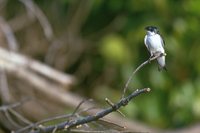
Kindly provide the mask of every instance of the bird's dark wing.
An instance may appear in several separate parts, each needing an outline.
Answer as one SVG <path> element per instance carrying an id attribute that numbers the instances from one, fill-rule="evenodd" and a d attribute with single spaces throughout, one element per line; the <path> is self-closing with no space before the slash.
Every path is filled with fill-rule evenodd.
<path id="1" fill-rule="evenodd" d="M 149 52 L 150 52 L 150 51 L 148 43 L 150 42 L 147 42 L 147 36 L 145 36 L 144 41 L 144 43 Z"/>
<path id="2" fill-rule="evenodd" d="M 158 33 L 160 36 L 160 38 L 162 42 L 163 48 L 165 45 L 165 40 L 164 40 L 162 35 L 158 32 Z"/>

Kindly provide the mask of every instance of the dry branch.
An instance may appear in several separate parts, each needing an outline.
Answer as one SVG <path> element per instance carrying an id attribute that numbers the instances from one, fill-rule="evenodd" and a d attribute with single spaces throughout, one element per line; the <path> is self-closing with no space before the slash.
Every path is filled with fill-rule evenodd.
<path id="1" fill-rule="evenodd" d="M 39 7 L 31 0 L 20 0 L 25 6 L 27 10 L 27 11 L 31 17 L 36 17 L 40 23 L 43 29 L 45 35 L 48 40 L 52 40 L 54 36 L 53 33 L 53 31 L 51 25 L 48 20 L 47 18 Z"/>
<path id="2" fill-rule="evenodd" d="M 73 76 L 66 74 L 64 74 L 50 67 L 35 60 L 28 58 L 24 56 L 11 51 L 5 50 L 7 49 L 0 48 L 0 68 L 2 68 L 8 72 L 14 72 L 19 75 L 24 76 L 25 80 L 28 76 L 30 78 L 35 77 L 36 74 L 39 74 L 46 78 L 50 79 L 66 87 L 68 87 L 74 84 L 74 80 Z M 31 76 L 32 75 L 34 76 Z"/>
<path id="3" fill-rule="evenodd" d="M 3 32 L 8 44 L 10 50 L 11 49 L 13 51 L 17 51 L 19 46 L 16 39 L 14 34 L 9 24 L 5 21 L 3 17 L 0 17 L 0 30 L 2 30 L 2 32 Z"/>
<path id="4" fill-rule="evenodd" d="M 128 86 L 131 80 L 136 73 L 137 72 L 143 67 L 147 64 L 161 56 L 166 56 L 165 52 L 163 55 L 163 53 L 159 53 L 161 54 L 157 54 L 156 56 L 151 57 L 147 60 L 141 64 L 134 70 L 129 78 L 126 83 L 124 88 L 123 89 L 123 93 L 122 97 L 123 99 L 128 88 Z"/>
<path id="5" fill-rule="evenodd" d="M 31 122 L 25 118 L 20 114 L 13 109 L 16 109 L 18 106 L 18 108 L 28 100 L 26 99 L 25 99 L 20 102 L 12 104 L 4 105 L 3 104 L 0 108 L 0 117 L 1 121 L 3 119 L 6 121 L 2 123 L 2 124 L 8 128 L 16 129 L 21 128 L 25 125 L 30 124 L 31 124 Z M 15 119 L 13 119 L 13 116 L 15 116 Z"/>
<path id="6" fill-rule="evenodd" d="M 39 128 L 38 126 L 38 129 L 34 131 L 30 131 L 30 133 L 38 133 L 42 132 L 45 133 L 49 133 L 55 131 L 54 129 L 56 129 L 56 131 L 62 130 L 64 129 L 68 130 L 73 127 L 87 123 L 98 120 L 99 119 L 107 115 L 112 112 L 117 111 L 120 107 L 125 106 L 135 97 L 141 94 L 146 92 L 150 92 L 150 88 L 143 88 L 145 89 L 137 90 L 125 98 L 121 99 L 118 103 L 114 104 L 113 106 L 102 110 L 98 112 L 94 115 L 90 115 L 82 118 L 74 119 L 70 121 L 66 121 L 58 124 L 56 125 Z M 23 128 L 22 130 L 17 131 L 14 133 L 22 133 L 24 132 Z M 35 128 L 37 128 L 36 126 Z M 26 127 L 25 128 L 26 130 Z"/>

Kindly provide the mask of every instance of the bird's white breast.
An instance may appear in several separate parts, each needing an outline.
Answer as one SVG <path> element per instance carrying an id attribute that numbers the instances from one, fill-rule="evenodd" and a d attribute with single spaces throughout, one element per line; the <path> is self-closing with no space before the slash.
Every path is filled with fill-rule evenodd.
<path id="1" fill-rule="evenodd" d="M 164 50 L 162 42 L 163 44 L 163 42 L 159 34 L 156 34 L 152 35 L 146 35 L 145 40 L 145 44 L 149 49 L 151 51 L 154 53 L 155 52 L 159 52 L 157 51 L 164 53 Z"/>

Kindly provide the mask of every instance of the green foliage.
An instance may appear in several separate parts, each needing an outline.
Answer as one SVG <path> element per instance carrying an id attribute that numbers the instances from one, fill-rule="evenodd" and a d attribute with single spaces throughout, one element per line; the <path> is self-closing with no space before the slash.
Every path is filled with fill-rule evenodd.
<path id="1" fill-rule="evenodd" d="M 128 45 L 127 47 L 125 40 L 121 37 L 116 35 L 109 35 L 107 36 L 103 38 L 102 37 L 102 42 L 99 47 L 100 47 L 100 52 L 104 58 L 110 62 L 118 63 L 122 65 L 128 61 L 129 61 L 130 57 L 130 53 L 128 47 L 127 49 Z"/>

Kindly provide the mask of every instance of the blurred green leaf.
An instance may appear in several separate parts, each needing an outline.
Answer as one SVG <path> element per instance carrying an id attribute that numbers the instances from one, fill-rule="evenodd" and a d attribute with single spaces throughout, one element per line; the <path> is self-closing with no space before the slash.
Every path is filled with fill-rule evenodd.
<path id="1" fill-rule="evenodd" d="M 195 98 L 193 103 L 192 104 L 192 108 L 193 114 L 196 116 L 194 117 L 199 119 L 200 117 L 200 94 L 198 94 Z"/>
<path id="2" fill-rule="evenodd" d="M 150 81 L 153 85 L 155 89 L 162 89 L 166 86 L 165 81 L 166 81 L 163 73 L 159 72 L 158 69 L 154 68 L 151 70 L 150 71 L 150 76 L 149 74 L 150 78 L 149 76 Z"/>
<path id="3" fill-rule="evenodd" d="M 100 51 L 102 55 L 103 55 L 105 59 L 111 62 L 120 64 L 122 65 L 124 63 L 128 62 L 130 58 L 130 52 L 127 45 L 126 44 L 125 40 L 121 37 L 117 35 L 110 35 L 108 36 L 107 36 L 103 38 L 101 43 L 100 46 Z"/>
<path id="4" fill-rule="evenodd" d="M 141 114 L 140 114 L 142 118 L 146 120 L 146 121 L 152 125 L 158 125 L 162 127 L 165 125 L 165 121 L 163 116 L 162 118 L 161 102 L 158 97 L 154 94 L 150 94 L 152 95 L 147 98 L 146 96 L 142 101 L 142 102 L 140 101 L 138 106 L 141 108 Z"/>
<path id="5" fill-rule="evenodd" d="M 178 88 L 174 88 L 174 90 L 170 93 L 173 93 L 169 96 L 171 96 L 170 103 L 171 101 L 171 106 L 177 108 L 191 108 L 193 99 L 194 97 L 194 86 L 190 83 L 192 82 L 186 82 L 186 83 L 182 85 L 182 86 Z"/>
<path id="6" fill-rule="evenodd" d="M 185 1 L 184 5 L 184 9 L 190 13 L 197 14 L 195 15 L 200 15 L 200 1 L 196 0 L 192 0 L 188 1 Z"/>

